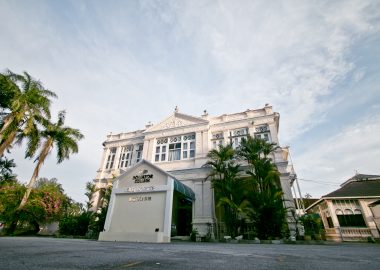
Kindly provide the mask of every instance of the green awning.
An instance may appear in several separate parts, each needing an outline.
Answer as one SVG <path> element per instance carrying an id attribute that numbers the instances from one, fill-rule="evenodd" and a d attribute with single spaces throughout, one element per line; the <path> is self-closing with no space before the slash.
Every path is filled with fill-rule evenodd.
<path id="1" fill-rule="evenodd" d="M 179 181 L 175 179 L 174 180 L 174 190 L 179 192 L 184 195 L 185 195 L 185 197 L 192 201 L 196 200 L 195 199 L 195 194 L 192 189 Z"/>

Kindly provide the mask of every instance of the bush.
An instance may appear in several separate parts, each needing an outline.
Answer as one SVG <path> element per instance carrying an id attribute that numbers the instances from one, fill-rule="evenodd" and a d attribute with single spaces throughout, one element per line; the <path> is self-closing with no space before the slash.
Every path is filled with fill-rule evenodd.
<path id="1" fill-rule="evenodd" d="M 67 216 L 61 219 L 59 223 L 59 232 L 61 235 L 80 236 L 85 236 L 87 232 L 89 224 L 90 224 L 92 213 L 90 212 L 84 212 L 79 215 L 71 216 Z"/>
<path id="2" fill-rule="evenodd" d="M 323 227 L 321 219 L 319 215 L 317 214 L 307 214 L 303 216 L 300 219 L 304 227 L 305 231 L 305 235 L 315 236 L 316 235 L 320 235 L 321 229 L 323 229 Z"/>

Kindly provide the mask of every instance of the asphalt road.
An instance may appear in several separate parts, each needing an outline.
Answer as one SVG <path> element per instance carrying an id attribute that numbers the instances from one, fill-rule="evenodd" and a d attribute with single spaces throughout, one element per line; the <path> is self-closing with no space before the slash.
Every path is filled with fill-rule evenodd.
<path id="1" fill-rule="evenodd" d="M 331 244 L 325 245 L 251 244 L 197 243 L 186 243 L 155 244 L 116 242 L 103 242 L 83 240 L 27 237 L 0 237 L 0 270 L 47 269 L 193 269 L 329 269 L 340 270 L 359 269 L 363 270 L 370 269 L 380 269 L 380 244 Z"/>

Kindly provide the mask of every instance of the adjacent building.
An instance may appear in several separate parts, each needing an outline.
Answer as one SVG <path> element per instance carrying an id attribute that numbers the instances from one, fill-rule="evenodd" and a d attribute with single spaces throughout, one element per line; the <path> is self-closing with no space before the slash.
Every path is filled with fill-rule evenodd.
<path id="1" fill-rule="evenodd" d="M 324 196 L 306 209 L 307 212 L 318 213 L 321 217 L 325 229 L 326 239 L 334 241 L 355 241 L 366 240 L 369 238 L 379 238 L 380 200 L 380 175 L 374 175 L 357 174 L 343 183 L 340 188 Z"/>
<path id="2" fill-rule="evenodd" d="M 216 228 L 217 220 L 213 191 L 210 181 L 205 181 L 210 169 L 203 166 L 207 161 L 207 153 L 221 144 L 226 145 L 230 143 L 235 147 L 239 146 L 241 139 L 250 136 L 261 138 L 278 146 L 272 155 L 272 159 L 281 174 L 280 181 L 287 207 L 294 207 L 291 189 L 291 184 L 295 177 L 288 163 L 288 148 L 280 147 L 278 136 L 280 115 L 267 104 L 264 108 L 211 117 L 206 111 L 199 117 L 180 113 L 177 108 L 164 120 L 156 124 L 149 123 L 144 129 L 118 134 L 109 134 L 103 144 L 103 156 L 94 181 L 96 186 L 99 190 L 93 197 L 93 207 L 95 211 L 102 202 L 102 189 L 113 183 L 114 185 L 104 232 L 100 236 L 101 240 L 113 240 L 159 242 L 169 242 L 171 235 L 189 235 L 192 229 L 196 229 L 200 235 L 214 235 L 224 233 Z"/>

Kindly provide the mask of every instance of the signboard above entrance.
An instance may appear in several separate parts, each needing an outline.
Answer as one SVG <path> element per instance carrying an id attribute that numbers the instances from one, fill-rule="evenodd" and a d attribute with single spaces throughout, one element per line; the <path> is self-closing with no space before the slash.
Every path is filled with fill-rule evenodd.
<path id="1" fill-rule="evenodd" d="M 153 177 L 153 174 L 148 174 L 148 170 L 143 170 L 141 171 L 140 171 L 138 175 L 133 176 L 134 183 L 146 183 L 150 182 Z"/>

